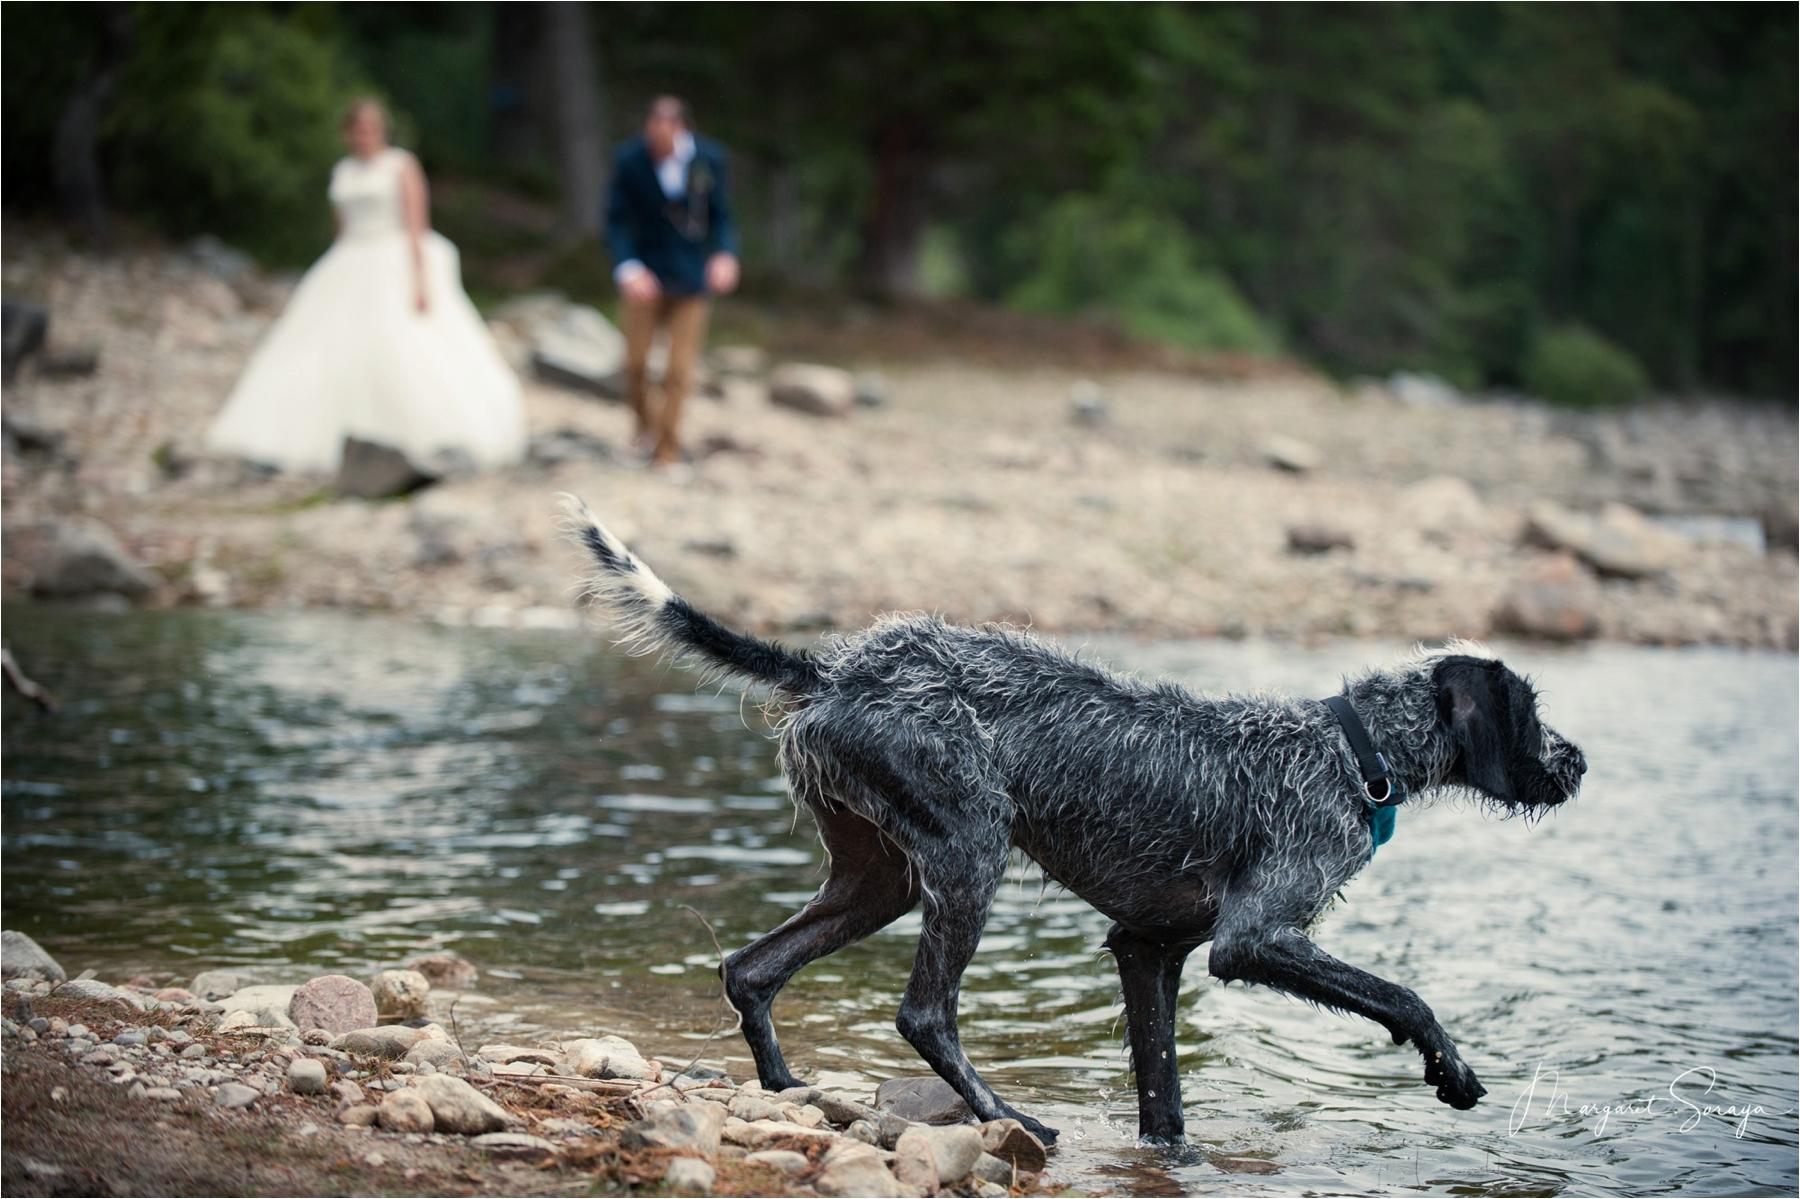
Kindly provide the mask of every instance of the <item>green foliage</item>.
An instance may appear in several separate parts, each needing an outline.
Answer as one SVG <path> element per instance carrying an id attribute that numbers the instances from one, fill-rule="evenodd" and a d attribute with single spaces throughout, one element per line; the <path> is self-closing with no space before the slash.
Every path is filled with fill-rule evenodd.
<path id="1" fill-rule="evenodd" d="M 1013 254 L 1029 258 L 1030 268 L 1008 297 L 1012 305 L 1031 312 L 1112 317 L 1133 335 L 1206 351 L 1272 352 L 1276 339 L 1222 273 L 1202 265 L 1192 237 L 1171 217 L 1138 204 L 1117 204 L 1102 198 L 1076 194 L 1060 199 L 1034 223 L 1023 225 L 1015 232 Z"/>
<path id="2" fill-rule="evenodd" d="M 294 19 L 283 20 L 258 10 L 227 14 L 201 11 L 214 6 L 142 5 L 137 8 L 134 55 L 120 83 L 108 135 L 116 189 L 170 231 L 184 235 L 207 230 L 275 262 L 297 264 L 317 255 L 329 239 L 332 225 L 324 193 L 332 164 L 343 152 L 338 133 L 340 113 L 358 91 L 333 40 Z"/>
<path id="3" fill-rule="evenodd" d="M 1641 364 L 1628 352 L 1590 330 L 1573 324 L 1549 329 L 1537 337 L 1524 364 L 1524 384 L 1535 396 L 1565 407 L 1590 408 L 1619 406 L 1640 400 L 1649 392 L 1649 380 Z"/>

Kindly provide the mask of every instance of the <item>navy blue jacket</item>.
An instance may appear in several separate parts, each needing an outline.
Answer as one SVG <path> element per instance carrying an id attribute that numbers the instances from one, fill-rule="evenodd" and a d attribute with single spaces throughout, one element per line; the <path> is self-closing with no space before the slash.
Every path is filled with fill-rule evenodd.
<path id="1" fill-rule="evenodd" d="M 737 253 L 737 241 L 727 180 L 727 155 L 718 144 L 695 135 L 695 156 L 689 161 L 686 195 L 672 199 L 664 194 L 644 137 L 634 137 L 622 145 L 616 154 L 604 219 L 606 244 L 615 265 L 635 258 L 653 272 L 666 294 L 681 296 L 702 295 L 706 290 L 704 271 L 706 260 L 716 252 Z"/>

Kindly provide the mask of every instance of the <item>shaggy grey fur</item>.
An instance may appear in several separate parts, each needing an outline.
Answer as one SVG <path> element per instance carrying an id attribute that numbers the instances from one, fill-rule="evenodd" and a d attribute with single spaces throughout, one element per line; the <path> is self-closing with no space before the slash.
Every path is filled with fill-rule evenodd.
<path id="1" fill-rule="evenodd" d="M 1018 630 L 956 627 L 925 615 L 892 616 L 855 635 L 829 638 L 808 654 L 728 631 L 678 598 L 575 500 L 571 525 L 598 565 L 587 589 L 639 649 L 670 652 L 773 687 L 782 766 L 796 801 L 812 812 L 831 860 L 828 881 L 801 913 L 726 959 L 723 977 L 765 1089 L 798 1085 L 782 1057 L 768 1013 L 776 992 L 805 964 L 869 935 L 923 902 L 923 934 L 896 1021 L 902 1034 L 983 1120 L 1014 1116 L 1048 1141 L 1056 1133 L 1003 1103 L 967 1060 L 956 1032 L 958 992 L 1013 846 L 1115 922 L 1106 942 L 1120 970 L 1144 1138 L 1177 1141 L 1183 1134 L 1173 1014 L 1183 960 L 1210 940 L 1209 971 L 1219 979 L 1261 983 L 1328 1007 L 1368 1017 L 1419 1050 L 1439 1100 L 1466 1109 L 1485 1092 L 1427 1006 L 1413 992 L 1330 958 L 1304 932 L 1371 855 L 1371 824 L 1356 760 L 1336 720 L 1321 702 L 1262 695 L 1201 697 L 1173 684 L 1146 684 L 1094 667 Z M 1539 722 L 1531 686 L 1476 647 L 1460 642 L 1348 680 L 1343 688 L 1409 797 L 1460 789 L 1509 811 L 1540 812 L 1574 796 L 1586 764 L 1577 748 Z"/>

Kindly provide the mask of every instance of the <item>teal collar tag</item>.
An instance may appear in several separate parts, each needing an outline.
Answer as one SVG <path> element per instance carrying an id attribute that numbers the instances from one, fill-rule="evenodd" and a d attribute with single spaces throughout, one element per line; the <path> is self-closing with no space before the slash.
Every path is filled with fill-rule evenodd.
<path id="1" fill-rule="evenodd" d="M 1397 806 L 1383 806 L 1370 804 L 1372 842 L 1371 857 L 1377 849 L 1391 839 L 1396 829 L 1398 811 Z"/>

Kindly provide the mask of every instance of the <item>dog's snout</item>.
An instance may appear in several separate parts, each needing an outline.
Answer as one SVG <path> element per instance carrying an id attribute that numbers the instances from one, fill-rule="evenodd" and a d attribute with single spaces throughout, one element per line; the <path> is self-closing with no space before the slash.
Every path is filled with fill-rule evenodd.
<path id="1" fill-rule="evenodd" d="M 1588 771 L 1588 762 L 1583 754 L 1577 751 L 1575 758 L 1575 764 L 1576 774 L 1584 776 Z"/>

